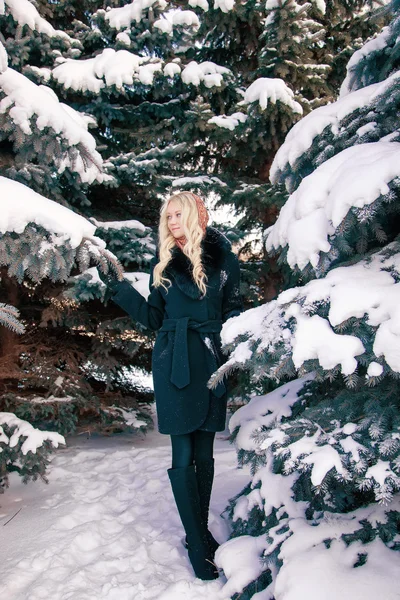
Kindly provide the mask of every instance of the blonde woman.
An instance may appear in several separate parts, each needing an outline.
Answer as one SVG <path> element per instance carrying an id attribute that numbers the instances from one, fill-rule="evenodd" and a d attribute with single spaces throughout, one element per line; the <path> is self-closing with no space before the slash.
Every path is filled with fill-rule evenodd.
<path id="1" fill-rule="evenodd" d="M 239 265 L 227 239 L 214 228 L 207 227 L 208 213 L 202 200 L 193 193 L 183 192 L 171 196 L 161 207 L 158 256 L 152 265 L 150 281 L 150 294 L 147 301 L 127 282 L 107 282 L 113 294 L 112 299 L 135 320 L 158 333 L 153 352 L 152 366 L 159 432 L 171 436 L 172 454 L 172 466 L 168 472 L 176 504 L 186 535 L 186 546 L 196 576 L 205 581 L 219 577 L 212 561 L 218 544 L 208 529 L 209 506 L 214 473 L 213 447 L 215 432 L 224 430 L 226 414 L 226 389 L 222 382 L 212 391 L 206 386 L 210 376 L 222 364 L 220 333 L 222 325 L 227 319 L 240 313 L 242 304 L 239 289 Z"/>

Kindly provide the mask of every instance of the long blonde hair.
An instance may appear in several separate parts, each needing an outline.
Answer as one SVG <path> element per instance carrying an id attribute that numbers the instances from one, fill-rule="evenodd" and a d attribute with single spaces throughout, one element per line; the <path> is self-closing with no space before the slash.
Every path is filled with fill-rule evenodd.
<path id="1" fill-rule="evenodd" d="M 154 279 L 153 283 L 154 287 L 163 286 L 166 290 L 168 285 L 172 282 L 163 274 L 172 257 L 172 250 L 176 245 L 175 240 L 168 228 L 167 213 L 169 203 L 173 200 L 179 204 L 181 208 L 181 222 L 183 231 L 187 241 L 183 249 L 183 251 L 190 261 L 193 269 L 192 272 L 193 279 L 202 294 L 205 295 L 207 290 L 206 284 L 207 278 L 201 260 L 201 244 L 204 234 L 199 222 L 197 205 L 194 196 L 191 192 L 181 192 L 173 195 L 166 200 L 162 207 L 160 212 L 159 233 L 159 261 L 155 266 L 153 275 Z"/>

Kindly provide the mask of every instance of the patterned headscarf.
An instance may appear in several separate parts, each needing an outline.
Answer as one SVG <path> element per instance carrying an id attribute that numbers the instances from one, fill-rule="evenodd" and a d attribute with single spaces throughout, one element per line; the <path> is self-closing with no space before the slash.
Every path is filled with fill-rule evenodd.
<path id="1" fill-rule="evenodd" d="M 203 235 L 205 234 L 207 225 L 209 220 L 209 214 L 203 200 L 198 196 L 196 194 L 192 194 L 196 202 L 197 209 L 198 213 L 198 218 L 199 224 L 203 231 Z M 183 236 L 175 239 L 176 245 L 182 250 L 187 242 L 187 237 Z"/>

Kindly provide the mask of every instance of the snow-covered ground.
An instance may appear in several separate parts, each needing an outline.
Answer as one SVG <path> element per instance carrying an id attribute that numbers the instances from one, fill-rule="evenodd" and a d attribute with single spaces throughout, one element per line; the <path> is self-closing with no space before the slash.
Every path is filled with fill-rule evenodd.
<path id="1" fill-rule="evenodd" d="M 48 471 L 50 483 L 35 482 L 24 486 L 17 475 L 12 474 L 10 488 L 0 499 L 0 597 L 4 600 L 142 600 L 148 599 L 167 600 L 229 600 L 221 590 L 226 580 L 224 576 L 213 582 L 203 582 L 195 578 L 181 540 L 183 532 L 175 506 L 167 474 L 170 463 L 170 438 L 154 431 L 144 436 L 116 436 L 111 438 L 78 436 L 68 440 L 68 446 L 55 453 Z M 229 501 L 250 479 L 248 471 L 236 469 L 236 450 L 228 443 L 226 431 L 217 434 L 215 445 L 216 475 L 211 503 L 210 528 L 219 542 L 226 541 L 230 525 L 220 515 Z"/>

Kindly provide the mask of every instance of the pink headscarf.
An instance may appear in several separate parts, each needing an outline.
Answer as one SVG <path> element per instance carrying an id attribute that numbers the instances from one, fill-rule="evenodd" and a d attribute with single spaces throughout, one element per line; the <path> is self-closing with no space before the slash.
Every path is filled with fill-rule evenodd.
<path id="1" fill-rule="evenodd" d="M 195 199 L 198 212 L 198 218 L 199 224 L 203 231 L 203 234 L 205 234 L 207 225 L 209 220 L 209 215 L 206 207 L 203 200 L 197 195 L 192 193 L 192 195 Z M 182 250 L 187 242 L 186 236 L 184 236 L 175 239 L 176 245 Z"/>

